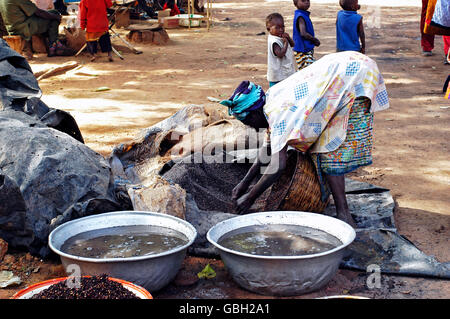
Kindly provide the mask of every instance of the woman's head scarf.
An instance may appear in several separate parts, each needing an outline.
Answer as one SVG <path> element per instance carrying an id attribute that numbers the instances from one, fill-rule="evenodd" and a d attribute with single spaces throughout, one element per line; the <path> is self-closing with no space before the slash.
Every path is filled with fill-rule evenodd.
<path id="1" fill-rule="evenodd" d="M 245 119 L 251 111 L 258 109 L 264 106 L 266 100 L 264 90 L 263 92 L 262 87 L 251 82 L 247 81 L 243 81 L 237 88 L 229 99 L 221 101 L 220 104 L 227 106 L 229 115 L 232 115 L 241 121 L 245 120 Z"/>

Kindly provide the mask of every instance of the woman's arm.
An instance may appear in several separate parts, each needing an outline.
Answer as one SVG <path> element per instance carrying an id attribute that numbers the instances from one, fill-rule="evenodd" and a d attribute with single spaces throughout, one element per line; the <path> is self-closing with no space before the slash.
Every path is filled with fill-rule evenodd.
<path id="1" fill-rule="evenodd" d="M 269 154 L 270 156 L 270 144 L 265 144 L 259 149 L 257 157 L 255 161 L 245 176 L 237 186 L 233 189 L 232 194 L 232 199 L 236 204 L 237 199 L 247 191 L 249 186 L 256 176 L 261 174 L 260 170 L 263 164 L 262 159 Z"/>
<path id="2" fill-rule="evenodd" d="M 238 214 L 242 214 L 247 212 L 253 204 L 258 197 L 279 178 L 286 167 L 287 157 L 287 144 L 282 150 L 277 153 L 271 155 L 270 163 L 266 169 L 263 175 L 257 183 L 245 194 L 238 199 L 236 203 L 236 210 Z"/>

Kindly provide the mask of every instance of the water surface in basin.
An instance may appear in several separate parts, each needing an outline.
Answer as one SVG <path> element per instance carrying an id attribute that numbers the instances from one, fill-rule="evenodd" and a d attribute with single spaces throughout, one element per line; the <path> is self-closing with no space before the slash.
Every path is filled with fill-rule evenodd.
<path id="1" fill-rule="evenodd" d="M 135 225 L 131 226 L 124 226 L 105 228 L 81 233 L 68 239 L 61 247 L 61 251 L 68 254 L 83 257 L 104 259 L 102 258 L 123 258 L 150 255 L 158 254 L 187 244 L 189 240 L 185 235 L 178 231 L 165 227 L 146 225 Z"/>
<path id="2" fill-rule="evenodd" d="M 270 256 L 295 256 L 315 254 L 330 250 L 342 245 L 342 242 L 334 236 L 324 231 L 306 226 L 281 224 L 269 224 L 265 225 L 258 225 L 248 226 L 236 229 L 226 234 L 219 238 L 218 244 L 226 248 L 236 251 L 253 255 Z"/>

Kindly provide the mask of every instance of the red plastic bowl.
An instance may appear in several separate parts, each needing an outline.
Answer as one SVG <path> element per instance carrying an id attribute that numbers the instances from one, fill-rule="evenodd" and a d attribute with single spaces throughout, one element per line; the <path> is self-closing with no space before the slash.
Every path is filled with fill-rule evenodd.
<path id="1" fill-rule="evenodd" d="M 11 299 L 30 299 L 34 295 L 42 291 L 52 285 L 68 279 L 70 277 L 63 277 L 61 278 L 51 279 L 34 284 L 20 291 L 13 295 Z M 134 293 L 138 297 L 141 299 L 153 299 L 152 295 L 145 289 L 139 286 L 127 281 L 120 279 L 108 277 L 108 279 L 122 284 L 126 288 Z M 91 277 L 89 276 L 82 276 L 85 277 Z"/>

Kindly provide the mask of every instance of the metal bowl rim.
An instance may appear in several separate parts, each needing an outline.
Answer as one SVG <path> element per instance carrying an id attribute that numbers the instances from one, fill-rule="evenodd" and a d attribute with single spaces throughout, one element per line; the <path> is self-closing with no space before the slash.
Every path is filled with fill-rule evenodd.
<path id="1" fill-rule="evenodd" d="M 86 216 L 69 221 L 55 228 L 49 235 L 48 244 L 51 250 L 52 250 L 61 257 L 84 262 L 97 263 L 110 263 L 129 262 L 146 260 L 174 254 L 186 249 L 194 242 L 197 236 L 197 232 L 194 226 L 188 222 L 180 218 L 173 216 L 161 213 L 146 211 L 118 211 L 114 212 L 111 212 Z M 80 221 L 93 218 L 99 218 L 108 215 L 114 215 L 125 214 L 123 213 L 141 215 L 155 215 L 161 217 L 175 220 L 184 224 L 193 231 L 193 237 L 184 245 L 158 254 L 119 258 L 93 258 L 77 256 L 65 253 L 55 247 L 52 242 L 53 237 L 55 233 L 63 228 Z"/>
<path id="2" fill-rule="evenodd" d="M 207 240 L 222 252 L 226 252 L 234 255 L 238 255 L 244 257 L 260 259 L 273 260 L 289 260 L 306 259 L 310 259 L 324 256 L 332 254 L 343 249 L 352 243 L 356 237 L 356 233 L 354 229 L 348 224 L 336 218 L 320 214 L 300 211 L 269 211 L 267 212 L 253 213 L 234 217 L 225 220 L 218 223 L 209 229 L 206 235 Z M 219 244 L 211 238 L 210 233 L 213 229 L 219 227 L 232 219 L 237 219 L 252 215 L 266 215 L 270 213 L 303 213 L 310 214 L 333 219 L 341 223 L 350 230 L 351 234 L 351 240 L 347 243 L 339 246 L 333 249 L 323 252 L 314 254 L 294 256 L 271 256 L 255 255 L 232 250 L 223 246 Z"/>

